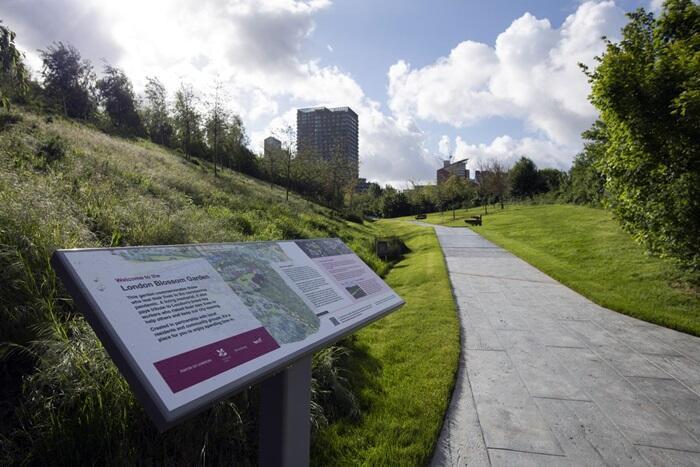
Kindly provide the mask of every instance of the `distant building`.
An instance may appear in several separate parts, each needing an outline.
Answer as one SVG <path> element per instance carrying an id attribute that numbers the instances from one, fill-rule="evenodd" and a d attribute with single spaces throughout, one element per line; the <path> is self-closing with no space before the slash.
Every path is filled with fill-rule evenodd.
<path id="1" fill-rule="evenodd" d="M 475 172 L 475 181 L 477 184 L 481 184 L 484 179 L 485 178 L 489 176 L 489 175 L 493 173 L 491 171 L 477 170 Z"/>
<path id="2" fill-rule="evenodd" d="M 270 157 L 282 151 L 282 145 L 281 141 L 274 137 L 269 135 L 264 141 L 264 157 Z"/>
<path id="3" fill-rule="evenodd" d="M 443 167 L 437 170 L 437 184 L 439 185 L 443 183 L 448 180 L 451 176 L 455 176 L 469 180 L 469 176 L 470 172 L 466 167 L 467 159 L 463 159 L 455 162 L 451 162 L 448 160 L 443 160 Z"/>
<path id="4" fill-rule="evenodd" d="M 357 178 L 359 174 L 358 115 L 349 107 L 330 108 L 322 107 L 297 109 L 297 153 L 320 158 L 328 161 L 339 155 L 349 165 L 351 178 Z"/>
<path id="5" fill-rule="evenodd" d="M 367 182 L 366 178 L 357 178 L 357 183 L 355 187 L 355 192 L 359 193 L 363 193 L 367 191 L 369 189 L 370 183 Z"/>

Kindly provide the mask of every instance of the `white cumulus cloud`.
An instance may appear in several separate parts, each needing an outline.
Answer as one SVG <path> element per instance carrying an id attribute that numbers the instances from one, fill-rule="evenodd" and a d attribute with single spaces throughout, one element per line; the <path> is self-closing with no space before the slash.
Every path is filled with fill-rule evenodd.
<path id="1" fill-rule="evenodd" d="M 398 61 L 389 69 L 389 106 L 401 118 L 418 118 L 463 127 L 494 116 L 520 119 L 533 137 L 520 140 L 520 146 L 509 144 L 512 149 L 525 149 L 536 141 L 546 142 L 549 154 L 558 154 L 563 160 L 543 158 L 555 166 L 566 166 L 580 144 L 580 135 L 596 118 L 597 112 L 587 99 L 590 87 L 578 64 L 594 65 L 594 58 L 605 50 L 601 36 L 615 38 L 625 22 L 624 12 L 611 1 L 586 1 L 556 29 L 547 19 L 539 19 L 528 13 L 515 20 L 497 39 L 494 47 L 470 41 L 461 42 L 449 54 L 422 68 L 414 69 L 404 61 Z M 488 148 L 499 143 L 498 138 L 488 146 L 474 146 Z M 540 143 L 532 149 L 543 150 Z"/>
<path id="2" fill-rule="evenodd" d="M 498 160 L 507 167 L 512 166 L 520 157 L 525 156 L 533 160 L 538 167 L 551 167 L 563 170 L 567 168 L 567 161 L 573 156 L 568 149 L 546 139 L 529 137 L 518 139 L 505 135 L 494 138 L 489 144 L 470 144 L 458 136 L 455 140 L 455 159 L 469 158 L 467 165 L 471 170 L 479 170 L 481 166 L 492 160 Z"/>

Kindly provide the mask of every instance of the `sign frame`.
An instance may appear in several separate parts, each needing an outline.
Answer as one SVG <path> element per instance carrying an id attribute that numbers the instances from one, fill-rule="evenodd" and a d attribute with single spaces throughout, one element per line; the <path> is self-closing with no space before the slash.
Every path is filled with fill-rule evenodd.
<path id="1" fill-rule="evenodd" d="M 212 405 L 285 370 L 296 363 L 311 357 L 314 353 L 336 342 L 395 311 L 406 303 L 398 294 L 394 293 L 400 302 L 386 309 L 364 317 L 338 331 L 325 336 L 309 345 L 284 355 L 277 359 L 172 410 L 168 409 L 129 351 L 126 345 L 92 296 L 84 280 L 73 267 L 66 255 L 75 252 L 132 250 L 144 248 L 155 248 L 240 245 L 249 245 L 260 243 L 294 242 L 294 240 L 274 241 L 205 243 L 166 245 L 153 245 L 101 248 L 60 249 L 55 251 L 51 259 L 51 264 L 74 301 L 77 310 L 83 315 L 95 332 L 108 354 L 127 381 L 136 397 L 161 433 L 207 409 Z M 318 240 L 331 240 L 331 238 L 322 238 Z"/>

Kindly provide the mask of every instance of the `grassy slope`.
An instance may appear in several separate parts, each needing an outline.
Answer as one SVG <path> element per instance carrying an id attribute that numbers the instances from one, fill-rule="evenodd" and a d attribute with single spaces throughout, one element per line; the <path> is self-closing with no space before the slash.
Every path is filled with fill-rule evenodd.
<path id="1" fill-rule="evenodd" d="M 403 308 L 358 333 L 355 346 L 366 354 L 353 373 L 360 386 L 363 414 L 359 423 L 344 421 L 334 424 L 319 434 L 312 457 L 316 465 L 423 465 L 428 461 L 441 426 L 443 417 L 453 385 L 459 354 L 459 328 L 444 261 L 436 237 L 431 229 L 395 221 L 380 221 L 379 225 L 385 232 L 401 236 L 411 251 L 386 277 L 388 284 L 408 302 Z"/>
<path id="2" fill-rule="evenodd" d="M 229 171 L 214 179 L 210 165 L 187 162 L 182 157 L 144 141 L 124 141 L 72 122 L 20 113 L 20 121 L 11 125 L 0 123 L 0 279 L 5 286 L 0 291 L 0 342 L 30 343 L 34 358 L 19 352 L 0 363 L 0 464 L 21 462 L 68 464 L 94 463 L 131 464 L 137 462 L 190 465 L 206 459 L 208 464 L 246 464 L 256 450 L 254 415 L 257 409 L 255 392 L 241 395 L 208 411 L 161 436 L 154 430 L 86 324 L 75 312 L 47 262 L 54 248 L 97 246 L 262 240 L 286 238 L 340 236 L 381 274 L 388 269 L 372 252 L 372 238 L 378 229 L 393 229 L 394 223 L 358 224 L 346 222 L 328 210 L 294 196 L 285 204 L 284 191 Z M 361 333 L 352 345 L 351 371 L 346 376 L 360 392 L 363 416 L 359 421 L 334 423 L 314 439 L 314 454 L 321 464 L 327 458 L 344 464 L 371 463 L 375 459 L 419 461 L 430 455 L 457 365 L 458 329 L 442 259 L 433 233 L 410 226 L 402 227 L 414 252 L 389 274 L 389 281 L 409 303 L 404 309 Z M 49 161 L 42 149 L 57 134 L 67 150 L 58 160 Z"/>
<path id="3" fill-rule="evenodd" d="M 654 323 L 700 336 L 700 300 L 696 292 L 677 285 L 682 276 L 670 261 L 648 256 L 619 226 L 606 210 L 570 205 L 540 205 L 536 206 L 507 206 L 505 211 L 489 208 L 490 214 L 484 217 L 484 225 L 473 229 L 493 242 L 502 246 L 568 286 L 603 306 Z M 436 224 L 464 227 L 464 217 L 482 213 L 481 209 L 457 211 L 457 219 L 453 221 L 451 212 L 429 214 L 427 221 Z"/>
<path id="4" fill-rule="evenodd" d="M 95 246 L 238 241 L 339 236 L 381 273 L 387 268 L 372 252 L 373 226 L 350 223 L 338 218 L 333 212 L 294 196 L 286 204 L 283 191 L 228 170 L 217 179 L 208 165 L 188 162 L 178 155 L 144 141 L 133 142 L 111 137 L 80 124 L 19 112 L 19 120 L 9 125 L 7 118 L 0 119 L 0 283 L 0 343 L 16 343 L 32 352 L 15 352 L 0 362 L 0 464 L 23 462 L 69 464 L 98 463 L 133 464 L 136 460 L 168 464 L 193 464 L 203 455 L 212 463 L 238 461 L 244 464 L 255 452 L 254 428 L 247 425 L 257 411 L 254 392 L 234 398 L 235 405 L 227 402 L 161 436 L 153 428 L 84 321 L 74 313 L 71 303 L 47 263 L 54 249 Z"/>

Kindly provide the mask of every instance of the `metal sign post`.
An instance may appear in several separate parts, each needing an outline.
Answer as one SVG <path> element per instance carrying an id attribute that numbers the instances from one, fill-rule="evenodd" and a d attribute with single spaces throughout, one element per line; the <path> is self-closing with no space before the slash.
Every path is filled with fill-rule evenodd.
<path id="1" fill-rule="evenodd" d="M 300 467 L 309 466 L 311 377 L 312 365 L 312 356 L 306 356 L 281 372 L 263 381 L 260 387 L 260 424 L 259 465 L 263 467 Z"/>

